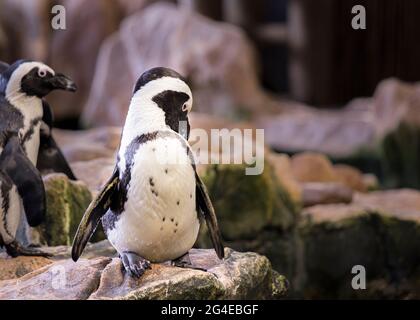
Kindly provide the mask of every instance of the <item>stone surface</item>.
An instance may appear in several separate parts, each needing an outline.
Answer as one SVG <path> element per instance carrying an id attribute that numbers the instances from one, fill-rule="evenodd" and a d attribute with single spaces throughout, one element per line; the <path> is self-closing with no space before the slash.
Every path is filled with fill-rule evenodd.
<path id="1" fill-rule="evenodd" d="M 122 271 L 122 266 L 119 258 L 100 257 L 84 258 L 76 263 L 69 260 L 61 260 L 50 266 L 44 267 L 17 280 L 10 280 L 0 281 L 0 299 L 39 299 L 43 300 L 66 299 L 129 299 L 134 300 L 157 299 L 274 299 L 282 297 L 287 292 L 288 284 L 285 278 L 272 270 L 271 265 L 268 259 L 255 253 L 240 253 L 226 248 L 226 257 L 224 261 L 219 260 L 213 250 L 192 249 L 190 253 L 192 262 L 196 266 L 207 268 L 209 272 L 173 267 L 166 264 L 155 264 L 138 280 L 130 277 Z M 97 245 L 103 247 L 110 247 L 109 242 L 105 241 Z M 66 248 L 62 247 L 59 251 Z"/>
<path id="2" fill-rule="evenodd" d="M 118 127 L 103 127 L 87 130 L 82 130 L 78 131 L 54 129 L 54 135 L 55 139 L 62 150 L 67 160 L 70 162 L 86 161 L 98 158 L 106 158 L 113 157 L 119 145 L 122 128 Z"/>
<path id="3" fill-rule="evenodd" d="M 318 153 L 305 152 L 294 155 L 291 160 L 291 165 L 292 173 L 296 179 L 300 182 L 333 182 L 337 180 L 335 175 L 333 166 L 329 159 L 325 155 Z"/>
<path id="4" fill-rule="evenodd" d="M 5 56 L 7 62 L 11 62 L 23 57 L 30 59 L 45 61 L 48 53 L 48 37 L 50 30 L 48 22 L 50 21 L 49 16 L 50 13 L 48 0 L 33 1 L 17 0 L 2 0 L 0 4 L 2 9 L 0 12 L 0 23 L 3 27 L 7 41 L 10 45 L 6 48 L 6 52 L 2 52 Z"/>
<path id="5" fill-rule="evenodd" d="M 291 159 L 291 171 L 296 180 L 301 183 L 339 183 L 346 187 L 358 192 L 365 192 L 375 184 L 375 181 L 366 180 L 361 171 L 349 165 L 339 164 L 333 165 L 326 155 L 313 152 L 302 152 L 294 155 Z M 331 190 L 330 186 L 325 186 L 324 190 Z M 345 194 L 340 192 L 343 188 L 341 188 L 338 193 Z"/>
<path id="6" fill-rule="evenodd" d="M 78 86 L 77 94 L 66 95 L 66 99 L 63 99 L 62 93 L 53 93 L 48 98 L 56 119 L 74 118 L 80 115 L 88 97 L 90 90 L 99 50 L 102 43 L 110 34 L 117 30 L 121 19 L 120 9 L 119 4 L 115 1 L 91 0 L 87 7 L 85 1 L 79 0 L 66 1 L 60 0 L 59 3 L 64 5 L 66 9 L 66 31 L 58 30 L 52 33 L 47 48 L 49 48 L 49 58 L 47 62 L 57 70 L 69 76 L 75 81 Z"/>
<path id="7" fill-rule="evenodd" d="M 14 279 L 19 278 L 29 273 L 39 269 L 50 264 L 54 262 L 49 259 L 41 257 L 26 257 L 22 256 L 15 258 L 8 257 L 6 253 L 2 253 L 0 256 L 0 281 L 3 280 Z"/>
<path id="8" fill-rule="evenodd" d="M 83 161 L 71 163 L 71 166 L 76 176 L 87 185 L 92 194 L 96 195 L 101 189 L 111 176 L 115 166 L 115 158 L 99 158 L 93 160 L 87 161 Z"/>
<path id="9" fill-rule="evenodd" d="M 301 254 L 298 263 L 301 267 L 298 285 L 301 295 L 307 298 L 383 298 L 394 299 L 419 297 L 418 283 L 420 274 L 420 254 L 417 247 L 420 242 L 420 192 L 412 190 L 392 190 L 381 192 L 374 192 L 367 194 L 355 194 L 353 202 L 349 205 L 340 204 L 324 205 L 319 205 L 305 209 L 303 213 L 303 220 L 299 228 Z M 351 284 L 352 275 L 351 270 L 354 265 L 361 265 L 365 267 L 367 276 L 367 290 L 356 291 L 352 289 Z"/>
<path id="10" fill-rule="evenodd" d="M 420 106 L 420 84 L 408 84 L 396 79 L 386 79 L 379 84 L 372 98 L 358 98 L 353 100 L 344 109 L 329 111 L 315 109 L 304 105 L 290 106 L 295 110 L 290 110 L 275 117 L 265 118 L 261 123 L 266 130 L 268 143 L 280 151 L 315 151 L 322 152 L 335 157 L 347 157 L 356 153 L 362 149 L 373 149 L 380 140 L 388 133 L 396 129 L 401 122 L 418 125 L 420 124 L 418 113 Z"/>
<path id="11" fill-rule="evenodd" d="M 336 164 L 333 168 L 337 181 L 350 188 L 353 190 L 361 192 L 366 192 L 369 186 L 369 182 L 365 181 L 362 173 L 357 169 L 348 165 L 340 164 Z M 368 182 L 368 186 L 364 183 Z"/>
<path id="12" fill-rule="evenodd" d="M 59 174 L 53 173 L 44 177 L 44 181 L 47 199 L 47 208 L 46 217 L 44 223 L 40 226 L 36 228 L 38 239 L 34 239 L 36 243 L 48 244 L 52 246 L 57 245 L 69 245 L 71 242 L 81 219 L 92 198 L 90 191 L 84 183 L 79 181 L 76 182 L 68 179 L 64 174 Z"/>
<path id="13" fill-rule="evenodd" d="M 351 203 L 353 196 L 353 190 L 346 186 L 340 183 L 322 183 L 313 182 L 309 183 L 304 183 L 302 187 L 302 202 L 304 207 L 312 206 L 318 204 L 345 203 Z"/>
<path id="14" fill-rule="evenodd" d="M 0 299 L 7 300 L 13 299 L 16 300 L 72 300 L 87 299 L 94 290 L 98 287 L 102 272 L 106 266 L 111 260 L 111 258 L 98 258 L 91 260 L 84 260 L 77 264 L 70 260 L 59 262 L 51 266 L 46 266 L 15 280 L 6 280 L 0 282 Z"/>
<path id="15" fill-rule="evenodd" d="M 206 184 L 220 223 L 222 234 L 225 239 L 233 240 L 254 235 L 267 226 L 275 224 L 284 229 L 286 229 L 293 225 L 295 217 L 295 209 L 294 204 L 289 195 L 276 179 L 270 166 L 267 162 L 263 174 L 254 176 L 249 175 L 245 175 L 245 167 L 241 165 L 217 165 L 209 167 L 203 179 Z"/>
<path id="16" fill-rule="evenodd" d="M 215 22 L 169 3 L 157 3 L 149 6 L 124 20 L 119 31 L 107 39 L 100 50 L 91 93 L 83 115 L 83 123 L 90 126 L 113 125 L 122 125 L 124 121 L 131 96 L 132 87 L 141 73 L 152 67 L 160 66 L 171 67 L 189 79 L 194 93 L 194 109 L 210 111 L 225 115 L 233 112 L 235 108 L 243 108 L 260 112 L 264 108 L 268 108 L 270 101 L 259 86 L 253 48 L 241 30 L 231 25 Z M 118 74 L 118 81 L 115 81 L 115 74 Z M 107 99 L 110 95 L 114 99 Z"/>

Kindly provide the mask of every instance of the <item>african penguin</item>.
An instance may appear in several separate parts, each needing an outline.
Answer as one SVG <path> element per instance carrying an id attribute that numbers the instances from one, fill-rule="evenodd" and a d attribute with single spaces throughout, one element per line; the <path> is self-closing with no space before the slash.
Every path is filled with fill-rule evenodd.
<path id="1" fill-rule="evenodd" d="M 189 132 L 188 114 L 191 110 L 193 100 L 190 88 L 179 74 L 168 68 L 155 68 L 143 73 L 136 83 L 123 130 L 114 173 L 87 210 L 80 224 L 73 243 L 72 258 L 76 262 L 101 219 L 107 237 L 118 252 L 126 271 L 133 276 L 140 277 L 150 266 L 150 262 L 172 261 L 175 265 L 191 267 L 188 257 L 188 251 L 193 247 L 198 235 L 201 215 L 206 219 L 214 247 L 220 259 L 225 256 L 216 216 L 205 187 L 196 171 L 193 155 L 187 140 Z"/>
<path id="2" fill-rule="evenodd" d="M 37 167 L 43 174 L 51 172 L 58 172 L 63 173 L 68 176 L 68 179 L 77 180 L 73 172 L 59 147 L 56 142 L 52 134 L 53 118 L 53 113 L 48 103 L 42 98 L 43 116 L 40 126 L 40 142 L 38 152 Z M 1 82 L 1 73 L 5 72 L 10 67 L 7 63 L 0 61 L 0 84 Z M 2 91 L 0 89 L 0 95 L 5 95 L 5 84 Z"/>
<path id="3" fill-rule="evenodd" d="M 42 63 L 24 60 L 19 60 L 2 71 L 0 79 L 0 203 L 0 244 L 5 246 L 8 254 L 12 256 L 25 255 L 47 255 L 41 251 L 33 248 L 25 248 L 17 242 L 15 238 L 23 208 L 25 212 L 29 226 L 38 226 L 42 221 L 45 210 L 45 192 L 41 176 L 36 167 L 40 142 L 40 131 L 45 109 L 42 98 L 52 91 L 58 89 L 70 91 L 75 91 L 76 87 L 74 83 L 62 74 L 57 74 L 49 67 Z"/>

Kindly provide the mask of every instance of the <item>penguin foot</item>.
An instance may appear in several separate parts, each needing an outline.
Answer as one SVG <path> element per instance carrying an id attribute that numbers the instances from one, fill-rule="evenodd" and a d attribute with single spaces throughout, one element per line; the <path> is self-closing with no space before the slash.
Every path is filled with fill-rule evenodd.
<path id="1" fill-rule="evenodd" d="M 185 268 L 203 271 L 205 272 L 209 271 L 207 269 L 199 267 L 193 265 L 191 261 L 188 253 L 186 253 L 186 254 L 176 259 L 171 261 L 171 265 L 177 267 L 181 268 Z"/>
<path id="2" fill-rule="evenodd" d="M 5 244 L 7 254 L 12 257 L 14 258 L 20 256 L 33 256 L 50 257 L 53 255 L 38 249 L 29 247 L 25 247 L 16 241 L 13 241 L 13 242 L 9 244 Z"/>
<path id="3" fill-rule="evenodd" d="M 147 260 L 132 252 L 125 252 L 120 255 L 121 260 L 126 271 L 127 272 L 132 276 L 136 278 L 140 278 L 144 273 L 146 270 L 151 268 L 150 262 Z"/>

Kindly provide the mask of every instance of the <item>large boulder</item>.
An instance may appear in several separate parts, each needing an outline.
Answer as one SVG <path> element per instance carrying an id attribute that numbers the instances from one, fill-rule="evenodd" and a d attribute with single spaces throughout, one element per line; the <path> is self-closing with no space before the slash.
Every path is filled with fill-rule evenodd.
<path id="1" fill-rule="evenodd" d="M 260 112 L 270 104 L 266 96 L 259 86 L 253 48 L 242 31 L 231 25 L 212 21 L 195 13 L 169 3 L 157 3 L 149 6 L 125 19 L 121 25 L 120 30 L 107 39 L 100 50 L 91 93 L 82 118 L 84 124 L 90 126 L 113 125 L 123 125 L 135 81 L 143 72 L 152 67 L 161 66 L 173 68 L 186 77 L 193 88 L 195 110 L 204 110 L 224 114 L 232 114 L 234 106 Z"/>
<path id="2" fill-rule="evenodd" d="M 0 256 L 0 281 L 3 280 L 16 279 L 21 277 L 29 273 L 39 269 L 45 266 L 53 263 L 53 261 L 49 259 L 42 257 L 31 257 L 21 256 L 14 258 L 8 257 L 6 253 L 2 253 Z"/>
<path id="3" fill-rule="evenodd" d="M 77 94 L 67 95 L 65 100 L 62 97 L 63 93 L 53 93 L 47 98 L 53 108 L 56 119 L 76 118 L 80 115 L 87 100 L 90 91 L 99 50 L 102 43 L 108 36 L 118 29 L 119 23 L 122 18 L 119 5 L 117 1 L 96 0 L 91 0 L 88 5 L 82 0 L 61 0 L 57 3 L 64 5 L 66 10 L 66 30 L 55 30 L 51 33 L 47 49 L 49 49 L 48 56 L 48 63 L 58 71 L 70 76 L 76 83 L 78 87 Z"/>
<path id="4" fill-rule="evenodd" d="M 73 181 L 68 179 L 66 175 L 53 173 L 44 177 L 44 182 L 46 193 L 47 207 L 45 221 L 33 232 L 34 242 L 45 244 L 52 246 L 61 245 L 69 245 L 73 238 L 83 215 L 85 211 L 92 199 L 91 193 L 85 184 L 80 181 Z"/>
<path id="5" fill-rule="evenodd" d="M 245 175 L 245 166 L 241 165 L 217 165 L 209 166 L 203 178 L 207 187 L 218 217 L 223 237 L 226 239 L 232 240 L 251 237 L 266 228 L 271 226 L 275 226 L 284 230 L 291 228 L 295 222 L 298 205 L 294 202 L 287 191 L 277 179 L 270 164 L 266 163 L 264 168 L 264 172 L 260 175 Z"/>
<path id="6" fill-rule="evenodd" d="M 420 193 L 412 190 L 391 190 L 374 192 L 367 194 L 356 194 L 353 201 L 350 205 L 339 204 L 325 205 L 319 205 L 305 209 L 303 213 L 303 220 L 299 227 L 300 240 L 299 245 L 300 254 L 297 263 L 300 267 L 301 272 L 296 277 L 300 280 L 295 283 L 295 289 L 303 296 L 308 298 L 420 298 L 420 292 L 418 285 L 420 277 L 420 254 L 417 247 L 420 242 Z M 355 265 L 360 265 L 365 268 L 367 281 L 366 290 L 354 290 L 351 285 L 352 278 L 356 276 L 350 272 Z"/>
<path id="7" fill-rule="evenodd" d="M 287 280 L 272 269 L 268 259 L 255 253 L 240 253 L 229 249 L 225 250 L 226 257 L 224 261 L 219 260 L 213 250 L 192 249 L 190 253 L 191 260 L 194 265 L 201 268 L 206 268 L 208 272 L 174 267 L 164 264 L 152 264 L 152 268 L 145 273 L 140 279 L 133 279 L 123 271 L 120 259 L 107 256 L 93 256 L 88 259 L 82 259 L 76 263 L 62 256 L 59 261 L 28 274 L 16 280 L 10 280 L 0 281 L 0 299 L 26 299 L 49 300 L 64 299 L 68 300 L 79 299 L 122 299 L 126 300 L 177 299 L 274 299 L 282 297 L 286 293 L 288 286 Z M 99 246 L 112 248 L 108 242 L 104 240 Z M 58 248 L 59 252 L 65 248 Z M 98 253 L 104 252 L 102 248 Z"/>
<path id="8" fill-rule="evenodd" d="M 306 151 L 320 152 L 338 161 L 357 165 L 360 169 L 384 176 L 384 183 L 389 187 L 411 187 L 420 188 L 420 175 L 416 165 L 419 154 L 419 145 L 420 119 L 418 115 L 420 107 L 420 83 L 408 84 L 395 79 L 386 79 L 379 84 L 372 98 L 356 98 L 340 110 L 322 110 L 294 103 L 284 103 L 283 112 L 275 116 L 266 116 L 259 119 L 258 126 L 265 129 L 266 140 L 268 144 L 278 151 L 294 153 Z"/>

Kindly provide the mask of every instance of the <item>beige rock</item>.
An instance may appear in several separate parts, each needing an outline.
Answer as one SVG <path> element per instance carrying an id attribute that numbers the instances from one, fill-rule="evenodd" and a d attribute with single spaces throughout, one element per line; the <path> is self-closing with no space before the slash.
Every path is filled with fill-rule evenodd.
<path id="1" fill-rule="evenodd" d="M 284 154 L 279 154 L 271 152 L 266 153 L 267 159 L 272 166 L 277 179 L 286 190 L 289 194 L 294 202 L 299 203 L 302 201 L 302 187 L 293 174 L 292 171 L 291 161 L 289 156 Z"/>
<path id="2" fill-rule="evenodd" d="M 0 256 L 0 280 L 6 280 L 19 278 L 31 272 L 41 268 L 54 262 L 49 259 L 42 257 L 30 257 L 20 256 L 16 258 L 9 258 L 5 253 Z"/>
<path id="3" fill-rule="evenodd" d="M 375 152 L 375 147 L 384 137 L 388 133 L 396 129 L 401 122 L 412 124 L 418 127 L 420 123 L 420 83 L 410 84 L 394 79 L 386 79 L 379 84 L 372 98 L 356 98 L 343 108 L 339 110 L 321 110 L 307 106 L 289 102 L 283 102 L 283 112 L 275 116 L 262 117 L 259 122 L 259 126 L 265 129 L 267 143 L 278 151 L 296 152 L 311 151 L 321 152 L 339 158 L 345 158 L 366 150 Z"/>
<path id="4" fill-rule="evenodd" d="M 66 158 L 70 162 L 87 161 L 99 158 L 113 158 L 118 148 L 122 129 L 118 127 L 104 127 L 95 129 L 75 131 L 54 129 L 54 136 L 58 144 L 62 150 Z"/>
<path id="5" fill-rule="evenodd" d="M 111 158 L 99 158 L 92 160 L 88 161 L 84 161 L 71 163 L 71 167 L 77 177 L 82 181 L 86 183 L 89 189 L 94 195 L 98 193 L 111 176 L 115 166 L 115 159 Z"/>
<path id="6" fill-rule="evenodd" d="M 110 262 L 111 258 L 99 258 L 92 260 L 82 260 L 77 264 L 70 260 L 56 263 L 51 266 L 46 266 L 15 280 L 0 281 L 0 299 L 8 300 L 12 299 L 19 300 L 63 300 L 86 299 L 98 286 L 102 272 L 106 265 Z M 55 274 L 57 278 L 56 281 L 52 281 Z M 60 279 L 58 274 L 63 275 Z"/>
<path id="7" fill-rule="evenodd" d="M 311 182 L 309 183 L 302 183 L 302 202 L 304 207 L 312 206 L 319 204 L 342 203 L 351 203 L 353 195 L 353 190 L 346 186 L 340 183 L 325 183 Z"/>
<path id="8" fill-rule="evenodd" d="M 51 33 L 49 45 L 49 57 L 48 62 L 56 70 L 69 76 L 75 81 L 78 86 L 78 90 L 76 94 L 68 94 L 63 100 L 63 94 L 58 92 L 51 94 L 48 98 L 56 119 L 60 119 L 79 116 L 89 95 L 99 49 L 103 41 L 112 33 L 117 30 L 121 19 L 119 4 L 115 1 L 91 0 L 87 6 L 84 0 L 76 0 L 66 1 L 60 0 L 66 9 L 66 31 L 59 30 Z"/>
<path id="9" fill-rule="evenodd" d="M 195 266 L 208 269 L 209 272 L 173 267 L 163 264 L 153 264 L 151 270 L 147 270 L 140 279 L 134 279 L 123 272 L 120 259 L 104 257 L 80 260 L 76 263 L 70 260 L 61 260 L 52 265 L 40 269 L 15 280 L 0 281 L 0 299 L 31 299 L 50 300 L 63 299 L 67 300 L 82 299 L 130 299 L 135 300 L 154 299 L 274 299 L 283 296 L 287 290 L 288 285 L 286 279 L 272 270 L 271 265 L 268 259 L 255 253 L 239 253 L 226 248 L 226 260 L 219 260 L 213 250 L 193 249 L 190 252 L 192 262 Z M 65 276 L 54 282 L 53 276 L 61 273 Z M 109 242 L 103 242 L 109 247 Z"/>
<path id="10" fill-rule="evenodd" d="M 216 22 L 168 3 L 156 3 L 124 20 L 119 31 L 106 40 L 101 48 L 93 82 L 94 84 L 86 107 L 83 113 L 83 120 L 85 124 L 93 126 L 108 125 L 122 125 L 125 117 L 131 96 L 133 85 L 141 73 L 152 67 L 160 66 L 171 67 L 187 77 L 193 89 L 195 110 L 205 110 L 226 115 L 233 112 L 232 106 L 238 106 L 260 112 L 265 107 L 267 98 L 259 86 L 253 49 L 243 33 L 236 27 L 226 24 Z M 118 82 L 115 78 L 118 73 Z"/>
<path id="11" fill-rule="evenodd" d="M 18 0 L 3 0 L 1 4 L 0 17 L 0 21 L 4 28 L 8 43 L 13 45 L 7 47 L 6 55 L 9 63 L 22 58 L 46 61 L 48 54 L 48 37 L 51 29 L 49 24 L 50 18 L 50 5 L 49 0 L 32 1 Z"/>
<path id="12" fill-rule="evenodd" d="M 368 212 L 378 212 L 385 216 L 393 217 L 397 216 L 401 220 L 412 220 L 420 222 L 420 192 L 415 190 L 405 189 L 396 190 L 378 191 L 367 193 L 358 193 L 354 194 L 353 200 L 350 205 L 341 204 L 317 205 L 304 210 L 303 215 L 309 217 L 312 221 L 317 223 L 330 221 L 341 221 L 344 219 L 364 215 Z"/>
<path id="13" fill-rule="evenodd" d="M 309 152 L 297 154 L 291 158 L 291 164 L 292 172 L 296 179 L 300 182 L 335 182 L 336 178 L 332 164 L 326 156 L 322 154 Z"/>
<path id="14" fill-rule="evenodd" d="M 366 192 L 368 188 L 367 187 L 366 182 L 362 173 L 357 169 L 353 167 L 346 165 L 341 164 L 339 165 L 334 165 L 333 169 L 336 177 L 337 181 L 350 188 L 356 191 L 362 192 Z"/>

